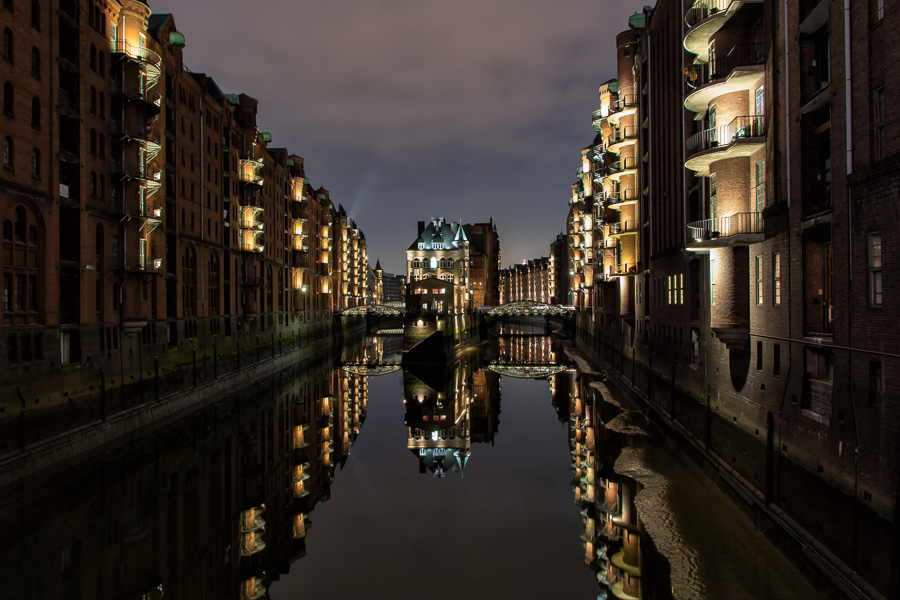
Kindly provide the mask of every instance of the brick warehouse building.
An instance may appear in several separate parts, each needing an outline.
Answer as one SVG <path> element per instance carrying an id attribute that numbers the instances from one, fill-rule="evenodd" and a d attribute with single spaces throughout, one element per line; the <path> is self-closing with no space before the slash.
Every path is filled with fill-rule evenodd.
<path id="1" fill-rule="evenodd" d="M 6 358 L 0 372 L 4 385 L 0 433 L 19 415 L 20 397 L 35 401 L 34 413 L 56 407 L 51 397 L 63 386 L 71 399 L 157 376 L 203 357 L 297 340 L 331 326 L 333 311 L 366 303 L 367 262 L 365 236 L 324 188 L 314 189 L 305 175 L 302 158 L 272 146 L 272 135 L 256 127 L 257 101 L 249 96 L 223 93 L 209 75 L 187 71 L 182 60 L 185 41 L 171 15 L 153 15 L 146 3 L 137 0 L 105 1 L 4 2 L 0 8 L 4 40 L 0 77 L 3 81 L 4 167 L 0 174 L 0 219 L 3 223 L 3 314 L 0 350 Z M 34 437 L 18 441 L 20 446 L 57 432 L 64 424 L 48 421 L 45 427 L 28 427 Z M 90 401 L 69 427 L 112 409 Z M 11 449 L 18 436 L 0 435 L 0 454 Z"/>
<path id="2" fill-rule="evenodd" d="M 541 257 L 501 270 L 500 275 L 500 304 L 523 300 L 530 300 L 545 303 L 550 303 L 554 296 L 553 281 L 551 274 L 551 259 L 547 257 Z"/>
<path id="3" fill-rule="evenodd" d="M 487 306 L 496 306 L 499 302 L 499 280 L 500 248 L 499 235 L 495 224 L 491 218 L 488 223 L 463 224 L 463 228 L 469 241 L 469 287 L 472 294 L 474 307 Z"/>
<path id="4" fill-rule="evenodd" d="M 658 412 L 674 423 L 753 506 L 790 551 L 802 539 L 810 561 L 828 565 L 831 583 L 844 592 L 892 598 L 900 589 L 896 572 L 900 426 L 892 383 L 900 376 L 900 352 L 895 341 L 900 315 L 889 294 L 898 288 L 893 241 L 897 236 L 899 122 L 888 102 L 897 80 L 888 40 L 900 27 L 900 17 L 883 3 L 798 0 L 776 3 L 729 0 L 659 0 L 655 7 L 634 15 L 616 40 L 617 78 L 600 86 L 600 108 L 592 116 L 597 138 L 584 150 L 567 222 L 571 299 L 579 308 L 579 336 L 600 351 Z M 626 185 L 610 186 L 610 176 L 635 183 L 633 203 L 622 205 Z M 639 157 L 630 181 L 627 156 Z M 623 224 L 634 215 L 637 231 Z M 634 247 L 621 243 L 628 236 L 636 238 Z"/>

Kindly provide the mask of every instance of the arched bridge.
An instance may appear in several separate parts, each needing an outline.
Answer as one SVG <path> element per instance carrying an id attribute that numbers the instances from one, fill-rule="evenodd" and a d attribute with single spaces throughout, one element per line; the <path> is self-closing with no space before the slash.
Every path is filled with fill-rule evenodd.
<path id="1" fill-rule="evenodd" d="M 342 369 L 348 373 L 356 375 L 371 376 L 377 376 L 389 374 L 400 370 L 402 366 L 398 363 L 386 362 L 373 362 L 369 363 L 357 362 L 352 363 L 346 363 L 342 364 Z"/>
<path id="2" fill-rule="evenodd" d="M 509 302 L 502 305 L 490 308 L 486 310 L 487 315 L 495 317 L 514 316 L 569 316 L 574 314 L 574 307 L 567 307 L 559 305 L 552 305 L 540 302 L 527 300 Z"/>
<path id="3" fill-rule="evenodd" d="M 535 363 L 511 361 L 495 361 L 490 362 L 487 368 L 492 371 L 504 376 L 527 379 L 544 379 L 565 371 L 571 368 L 566 364 L 548 363 Z"/>
<path id="4" fill-rule="evenodd" d="M 343 316 L 361 316 L 365 315 L 378 316 L 399 316 L 405 313 L 405 304 L 401 302 L 396 303 L 382 304 L 370 304 L 349 308 L 338 313 Z"/>

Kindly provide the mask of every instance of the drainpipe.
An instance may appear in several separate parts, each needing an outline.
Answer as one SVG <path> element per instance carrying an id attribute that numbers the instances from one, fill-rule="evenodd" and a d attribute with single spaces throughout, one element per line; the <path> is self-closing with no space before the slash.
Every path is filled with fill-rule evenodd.
<path id="1" fill-rule="evenodd" d="M 784 35 L 783 39 L 784 49 L 784 67 L 783 86 L 785 94 L 785 134 L 786 138 L 785 167 L 785 180 L 786 200 L 790 218 L 791 191 L 791 132 L 790 109 L 790 48 L 791 44 L 789 35 L 788 0 L 784 0 L 783 7 Z M 778 417 L 778 443 L 775 452 L 777 470 L 773 478 L 777 483 L 778 492 L 777 496 L 770 494 L 770 498 L 777 504 L 780 498 L 780 467 L 782 447 L 782 435 L 784 419 L 784 409 L 787 393 L 791 382 L 793 362 L 793 343 L 789 343 L 788 348 L 788 364 Z M 787 237 L 787 281 L 788 297 L 790 297 L 792 288 L 791 265 L 791 241 L 793 237 L 790 233 Z M 788 328 L 793 338 L 792 311 L 788 309 Z"/>
<path id="2" fill-rule="evenodd" d="M 201 173 L 200 182 L 200 187 L 201 191 L 200 198 L 200 241 L 204 242 L 204 193 L 205 189 L 204 158 L 205 149 L 204 140 L 204 126 L 205 112 L 202 105 L 203 99 L 201 94 L 200 101 L 201 105 L 199 113 L 200 117 L 200 169 Z M 204 279 L 205 275 L 205 269 L 201 268 L 201 264 L 199 260 L 195 270 L 200 271 L 200 295 L 204 305 L 206 300 L 206 288 Z M 198 306 L 198 313 L 200 312 Z"/>

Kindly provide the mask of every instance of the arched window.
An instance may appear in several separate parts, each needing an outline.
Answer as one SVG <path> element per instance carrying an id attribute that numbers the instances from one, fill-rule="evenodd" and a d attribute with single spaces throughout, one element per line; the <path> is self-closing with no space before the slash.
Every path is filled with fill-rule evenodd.
<path id="1" fill-rule="evenodd" d="M 105 158 L 105 149 L 106 145 L 105 134 L 101 133 L 99 134 L 98 149 L 98 153 L 101 158 Z"/>
<path id="2" fill-rule="evenodd" d="M 100 91 L 98 101 L 98 113 L 100 118 L 105 118 L 105 96 L 103 92 Z"/>
<path id="3" fill-rule="evenodd" d="M 24 324 L 37 322 L 42 304 L 39 294 L 39 282 L 41 273 L 39 248 L 40 234 L 37 221 L 25 206 L 20 205 L 15 207 L 13 223 L 5 221 L 3 225 L 3 258 L 2 264 L 3 276 L 3 318 L 5 324 Z"/>
<path id="4" fill-rule="evenodd" d="M 32 176 L 36 178 L 40 178 L 41 174 L 40 151 L 35 147 L 32 152 Z"/>
<path id="5" fill-rule="evenodd" d="M 440 261 L 440 268 L 442 268 L 442 269 L 446 268 L 446 261 L 443 257 Z"/>
<path id="6" fill-rule="evenodd" d="M 92 114 L 96 114 L 97 110 L 97 94 L 95 86 L 91 86 L 89 92 L 89 109 Z"/>
<path id="7" fill-rule="evenodd" d="M 92 43 L 89 50 L 89 63 L 90 69 L 96 71 L 97 65 L 97 60 L 96 56 L 97 52 L 96 46 Z"/>
<path id="8" fill-rule="evenodd" d="M 100 200 L 105 200 L 106 191 L 105 186 L 105 178 L 102 174 L 99 177 L 98 196 Z"/>
<path id="9" fill-rule="evenodd" d="M 96 130 L 92 128 L 90 131 L 89 145 L 91 155 L 97 155 L 97 134 Z"/>
<path id="10" fill-rule="evenodd" d="M 10 63 L 14 63 L 14 46 L 13 33 L 9 28 L 5 28 L 3 36 L 3 58 Z"/>
<path id="11" fill-rule="evenodd" d="M 89 183 L 90 193 L 91 197 L 96 197 L 97 191 L 97 176 L 96 172 L 91 172 L 89 178 Z"/>
<path id="12" fill-rule="evenodd" d="M 41 105 L 39 97 L 34 97 L 32 101 L 32 112 L 31 121 L 32 127 L 39 130 L 41 127 Z"/>
<path id="13" fill-rule="evenodd" d="M 98 54 L 98 72 L 101 76 L 105 77 L 105 53 L 101 50 Z"/>
<path id="14" fill-rule="evenodd" d="M 39 80 L 41 79 L 41 63 L 40 52 L 37 47 L 33 47 L 31 55 L 31 74 L 34 79 Z"/>
<path id="15" fill-rule="evenodd" d="M 436 269 L 438 264 L 437 259 L 436 257 L 433 257 L 429 260 L 431 260 L 431 264 L 430 265 L 432 269 Z"/>
<path id="16" fill-rule="evenodd" d="M 454 261 L 452 258 L 448 258 L 450 259 L 447 259 L 447 268 L 453 268 L 454 266 Z"/>
<path id="17" fill-rule="evenodd" d="M 12 84 L 7 81 L 4 85 L 4 92 L 3 105 L 4 113 L 10 117 L 14 117 L 14 89 Z"/>
<path id="18" fill-rule="evenodd" d="M 412 260 L 412 268 L 417 269 L 418 269 L 420 265 L 418 257 Z"/>
<path id="19" fill-rule="evenodd" d="M 13 140 L 8 136 L 4 138 L 3 157 L 3 161 L 4 167 L 11 169 L 13 168 Z"/>

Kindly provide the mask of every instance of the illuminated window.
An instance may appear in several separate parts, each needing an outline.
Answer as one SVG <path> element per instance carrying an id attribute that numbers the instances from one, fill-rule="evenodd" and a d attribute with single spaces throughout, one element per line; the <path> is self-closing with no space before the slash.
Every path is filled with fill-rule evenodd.
<path id="1" fill-rule="evenodd" d="M 756 186 L 755 190 L 756 208 L 756 212 L 762 212 L 765 207 L 766 198 L 765 191 L 765 161 L 758 161 L 755 166 Z"/>
<path id="2" fill-rule="evenodd" d="M 871 306 L 880 306 L 883 304 L 882 269 L 882 242 L 880 232 L 873 233 L 868 236 L 869 279 L 869 300 Z"/>
<path id="3" fill-rule="evenodd" d="M 711 254 L 710 259 L 710 306 L 716 306 L 716 270 L 715 259 Z"/>
<path id="4" fill-rule="evenodd" d="M 761 255 L 757 255 L 755 260 L 756 274 L 756 305 L 762 305 L 764 300 L 763 291 L 763 261 Z"/>
<path id="5" fill-rule="evenodd" d="M 781 305 L 781 276 L 780 257 L 780 253 L 773 253 L 773 305 Z"/>

